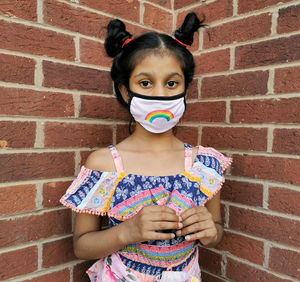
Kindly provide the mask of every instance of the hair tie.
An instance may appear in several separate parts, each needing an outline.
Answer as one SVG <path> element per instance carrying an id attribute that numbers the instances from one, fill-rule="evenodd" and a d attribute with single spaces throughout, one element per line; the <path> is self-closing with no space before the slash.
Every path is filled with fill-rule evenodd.
<path id="1" fill-rule="evenodd" d="M 176 38 L 175 39 L 176 41 L 182 45 L 186 47 L 188 46 L 188 45 L 182 42 Z"/>
<path id="2" fill-rule="evenodd" d="M 120 48 L 122 48 L 132 40 L 132 38 L 127 38 L 122 45 L 122 47 Z"/>

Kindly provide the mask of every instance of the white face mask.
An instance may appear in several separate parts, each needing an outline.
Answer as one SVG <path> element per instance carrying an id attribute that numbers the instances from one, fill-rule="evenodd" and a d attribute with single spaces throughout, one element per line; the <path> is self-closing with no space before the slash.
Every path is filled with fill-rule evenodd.
<path id="1" fill-rule="evenodd" d="M 167 131 L 175 126 L 179 121 L 183 114 L 185 110 L 185 92 L 174 96 L 148 96 L 132 92 L 132 91 L 128 89 L 128 93 L 130 94 L 130 99 L 128 104 L 130 112 L 134 118 L 136 122 L 140 124 L 147 130 L 153 133 L 162 133 Z"/>

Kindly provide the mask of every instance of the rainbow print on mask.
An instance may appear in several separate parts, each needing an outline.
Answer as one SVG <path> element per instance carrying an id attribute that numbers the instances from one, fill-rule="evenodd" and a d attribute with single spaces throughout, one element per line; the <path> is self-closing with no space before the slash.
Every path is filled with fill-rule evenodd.
<path id="1" fill-rule="evenodd" d="M 168 121 L 172 120 L 174 117 L 173 113 L 167 110 L 157 110 L 149 113 L 144 119 L 151 123 L 157 118 L 165 118 L 167 122 Z"/>

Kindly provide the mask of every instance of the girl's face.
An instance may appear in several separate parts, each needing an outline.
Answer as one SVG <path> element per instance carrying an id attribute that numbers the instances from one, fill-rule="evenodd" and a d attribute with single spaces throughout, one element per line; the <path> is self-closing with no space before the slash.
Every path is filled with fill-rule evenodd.
<path id="1" fill-rule="evenodd" d="M 173 96 L 184 92 L 185 84 L 184 75 L 181 68 L 179 63 L 175 56 L 171 55 L 151 54 L 137 64 L 132 73 L 129 80 L 129 86 L 131 91 L 141 94 L 151 96 Z"/>

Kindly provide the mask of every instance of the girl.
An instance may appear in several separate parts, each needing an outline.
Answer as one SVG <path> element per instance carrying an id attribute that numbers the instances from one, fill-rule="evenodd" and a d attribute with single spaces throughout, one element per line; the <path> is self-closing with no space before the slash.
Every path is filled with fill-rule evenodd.
<path id="1" fill-rule="evenodd" d="M 92 281 L 201 281 L 198 260 L 198 245 L 215 246 L 221 239 L 223 232 L 220 213 L 220 189 L 224 180 L 223 173 L 231 160 L 213 149 L 200 146 L 194 148 L 187 144 L 183 143 L 174 136 L 172 129 L 178 122 L 185 110 L 185 94 L 194 74 L 194 59 L 185 46 L 193 43 L 193 34 L 199 27 L 204 26 L 193 12 L 185 18 L 184 24 L 175 32 L 175 39 L 165 34 L 147 33 L 133 40 L 121 21 L 115 20 L 109 23 L 105 47 L 108 55 L 114 58 L 111 74 L 118 100 L 128 108 L 136 123 L 134 133 L 117 145 L 97 150 L 90 155 L 78 176 L 61 199 L 61 203 L 77 212 L 74 231 L 74 251 L 77 257 L 83 259 L 99 259 L 87 272 Z M 109 215 L 109 229 L 100 231 L 99 216 Z"/>

